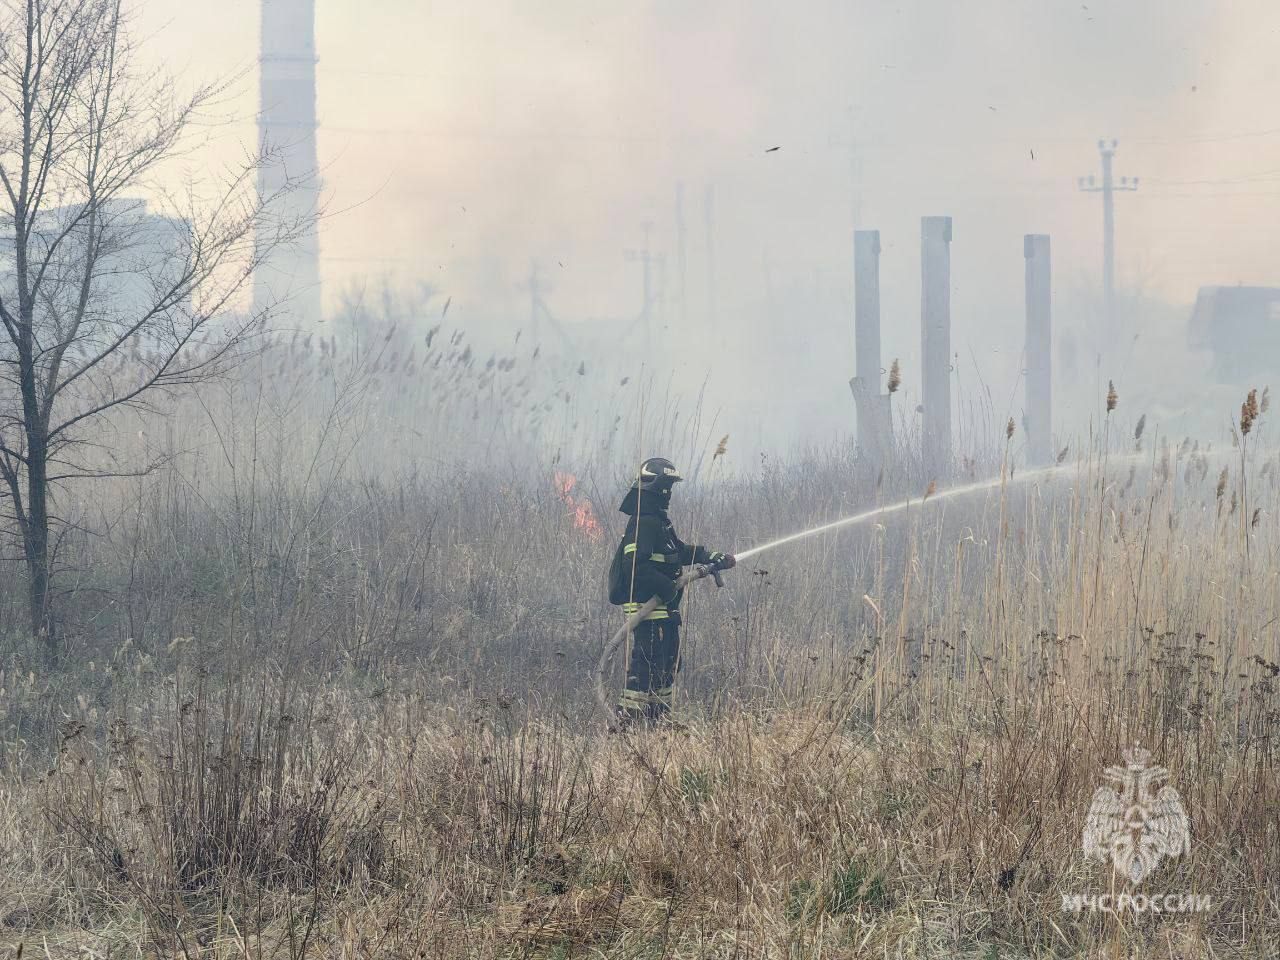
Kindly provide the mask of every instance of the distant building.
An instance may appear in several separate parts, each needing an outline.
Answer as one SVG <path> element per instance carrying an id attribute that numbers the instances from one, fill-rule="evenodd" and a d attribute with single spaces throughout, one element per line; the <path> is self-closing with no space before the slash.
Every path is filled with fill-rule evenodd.
<path id="1" fill-rule="evenodd" d="M 1212 358 L 1210 370 L 1213 380 L 1220 383 L 1240 383 L 1253 380 L 1280 380 L 1280 288 L 1251 286 L 1209 286 L 1200 288 L 1189 326 L 1190 346 L 1208 352 Z"/>
<path id="2" fill-rule="evenodd" d="M 101 322 L 134 324 L 173 290 L 187 266 L 191 228 L 189 221 L 151 213 L 143 199 L 121 198 L 104 203 L 97 209 L 97 260 L 93 267 L 85 313 Z M 28 247 L 28 276 L 34 275 L 44 258 L 50 261 L 42 285 L 40 310 L 58 309 L 66 314 L 76 310 L 84 271 L 89 225 L 82 204 L 47 209 L 38 215 Z M 18 295 L 13 235 L 0 236 L 0 295 L 11 309 L 15 309 Z M 190 304 L 189 295 L 172 304 L 169 310 L 181 310 Z"/>

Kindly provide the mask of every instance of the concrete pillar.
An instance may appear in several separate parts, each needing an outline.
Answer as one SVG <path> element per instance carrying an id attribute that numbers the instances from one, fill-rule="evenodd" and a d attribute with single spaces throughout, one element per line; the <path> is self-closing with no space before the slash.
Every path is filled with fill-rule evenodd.
<path id="1" fill-rule="evenodd" d="M 949 474 L 952 459 L 950 386 L 951 358 L 950 331 L 950 245 L 952 238 L 952 219 L 948 217 L 923 217 L 922 222 L 922 392 L 923 410 L 922 433 L 922 457 L 928 480 L 941 480 Z"/>
<path id="2" fill-rule="evenodd" d="M 1025 235 L 1024 240 L 1026 319 L 1025 350 L 1025 417 L 1027 437 L 1027 463 L 1032 466 L 1047 466 L 1053 462 L 1052 431 L 1051 268 L 1050 236 L 1046 235 Z"/>
<path id="3" fill-rule="evenodd" d="M 875 469 L 884 468 L 891 448 L 890 398 L 880 390 L 882 362 L 879 276 L 880 238 L 879 231 L 855 231 L 855 325 L 856 373 L 850 382 L 856 406 L 858 443 L 861 455 Z"/>

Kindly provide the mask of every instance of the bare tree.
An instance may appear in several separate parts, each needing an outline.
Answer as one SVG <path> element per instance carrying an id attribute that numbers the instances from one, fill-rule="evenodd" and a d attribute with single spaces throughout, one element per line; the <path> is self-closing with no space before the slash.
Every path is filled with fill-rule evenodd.
<path id="1" fill-rule="evenodd" d="M 152 408 L 175 391 L 221 372 L 260 327 L 264 317 L 231 310 L 259 262 L 276 244 L 289 241 L 293 226 L 267 217 L 274 198 L 259 198 L 253 188 L 261 158 L 253 155 L 207 190 L 190 185 L 178 200 L 159 189 L 176 160 L 189 155 L 221 88 L 207 85 L 184 96 L 173 81 L 140 68 L 120 0 L 0 0 L 0 324 L 0 467 L 29 580 L 30 624 L 53 656 L 59 642 L 51 595 L 55 536 L 67 526 L 53 512 L 53 494 L 75 480 L 146 471 L 150 464 L 124 462 L 106 439 L 111 416 L 124 408 Z M 156 215 L 139 196 L 147 197 L 164 215 Z"/>

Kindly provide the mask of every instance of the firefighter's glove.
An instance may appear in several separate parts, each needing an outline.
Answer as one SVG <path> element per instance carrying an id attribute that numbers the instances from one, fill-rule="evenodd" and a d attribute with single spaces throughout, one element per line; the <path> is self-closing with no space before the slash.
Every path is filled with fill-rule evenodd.
<path id="1" fill-rule="evenodd" d="M 736 558 L 731 554 L 717 551 L 710 555 L 710 563 L 719 569 L 724 570 L 730 569 L 736 566 Z"/>

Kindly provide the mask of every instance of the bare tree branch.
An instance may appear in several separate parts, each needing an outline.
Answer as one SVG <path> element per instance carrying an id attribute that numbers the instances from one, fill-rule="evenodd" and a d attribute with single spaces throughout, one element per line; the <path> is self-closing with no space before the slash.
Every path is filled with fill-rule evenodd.
<path id="1" fill-rule="evenodd" d="M 255 185 L 265 157 L 250 156 L 207 196 L 190 186 L 185 204 L 176 204 L 153 188 L 163 164 L 187 150 L 192 124 L 225 88 L 208 84 L 181 95 L 174 80 L 138 68 L 122 0 L 0 0 L 0 219 L 12 233 L 0 237 L 12 269 L 0 275 L 0 471 L 10 496 L 29 576 L 32 629 L 54 646 L 50 583 L 59 539 L 71 528 L 53 509 L 52 494 L 64 485 L 92 479 L 146 476 L 156 463 L 120 463 L 108 445 L 94 440 L 96 425 L 108 426 L 115 410 L 154 407 L 153 401 L 221 374 L 242 357 L 266 321 L 266 312 L 235 311 L 259 265 L 273 249 L 298 239 L 311 225 L 307 217 L 289 220 L 270 215 L 279 198 L 257 196 Z"/>

